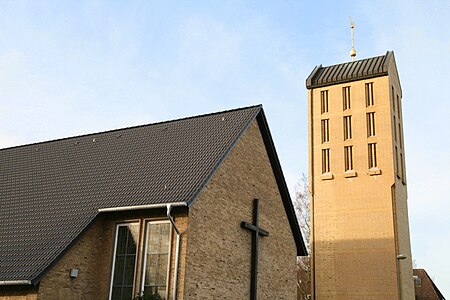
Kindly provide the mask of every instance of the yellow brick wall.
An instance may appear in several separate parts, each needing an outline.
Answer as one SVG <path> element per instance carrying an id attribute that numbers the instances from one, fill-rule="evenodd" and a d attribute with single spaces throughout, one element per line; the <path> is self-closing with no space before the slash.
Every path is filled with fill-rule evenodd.
<path id="1" fill-rule="evenodd" d="M 191 208 L 189 215 L 189 230 L 187 254 L 185 299 L 248 299 L 250 290 L 251 235 L 249 231 L 240 227 L 241 221 L 252 222 L 253 198 L 260 198 L 260 227 L 270 232 L 269 236 L 260 238 L 259 248 L 258 299 L 296 299 L 296 248 L 283 205 L 257 123 L 254 121 Z"/>
<path id="2" fill-rule="evenodd" d="M 312 242 L 314 259 L 313 266 L 316 299 L 397 299 L 397 295 L 396 239 L 402 242 L 401 250 L 409 249 L 409 226 L 407 221 L 406 190 L 403 186 L 395 190 L 397 202 L 393 199 L 391 187 L 396 183 L 394 153 L 391 100 L 390 94 L 392 82 L 388 76 L 374 78 L 309 90 L 310 172 L 310 186 L 312 191 L 313 219 Z M 369 176 L 368 171 L 368 143 L 377 143 L 377 159 L 381 175 Z M 348 145 L 353 145 L 353 162 L 356 177 L 346 177 L 344 173 L 344 148 Z M 330 148 L 330 163 L 332 179 L 327 179 L 322 176 L 322 149 Z M 366 112 L 375 112 L 376 136 L 367 138 Z M 352 139 L 344 141 L 343 134 L 343 115 L 352 115 Z M 375 106 L 366 108 L 365 95 L 365 85 L 373 81 Z M 330 141 L 322 144 L 321 135 L 321 119 L 327 118 L 330 123 Z M 350 85 L 351 97 L 351 109 L 343 112 L 342 88 Z M 320 94 L 321 90 L 328 90 L 329 98 L 329 112 L 321 115 Z M 404 299 L 411 299 L 411 287 L 405 275 L 404 280 Z M 410 268 L 410 251 L 405 253 L 409 258 L 401 263 L 405 265 L 404 273 Z"/>

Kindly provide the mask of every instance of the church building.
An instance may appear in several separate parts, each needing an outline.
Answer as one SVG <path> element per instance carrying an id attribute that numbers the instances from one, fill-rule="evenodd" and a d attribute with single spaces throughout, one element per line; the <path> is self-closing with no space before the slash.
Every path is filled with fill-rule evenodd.
<path id="1" fill-rule="evenodd" d="M 306 255 L 306 250 L 262 106 L 253 106 L 223 112 L 15 147 L 0 150 L 0 299 L 129 299 L 142 295 L 150 299 L 296 299 L 296 257 Z"/>
<path id="2" fill-rule="evenodd" d="M 311 221 L 312 293 L 314 299 L 414 299 L 414 292 L 407 203 L 407 180 L 405 170 L 405 152 L 403 136 L 402 93 L 393 51 L 385 55 L 329 66 L 317 66 L 306 80 L 308 92 L 309 140 L 309 173 L 311 197 Z"/>

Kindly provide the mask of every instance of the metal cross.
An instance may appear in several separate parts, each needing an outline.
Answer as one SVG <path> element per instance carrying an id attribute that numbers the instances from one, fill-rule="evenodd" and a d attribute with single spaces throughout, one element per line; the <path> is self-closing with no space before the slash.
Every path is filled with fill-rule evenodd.
<path id="1" fill-rule="evenodd" d="M 257 300 L 257 278 L 258 256 L 258 242 L 259 236 L 268 236 L 269 232 L 263 229 L 258 227 L 259 221 L 259 200 L 254 198 L 253 207 L 253 223 L 241 222 L 241 227 L 250 230 L 252 234 L 252 253 L 251 276 L 251 283 L 250 300 Z"/>

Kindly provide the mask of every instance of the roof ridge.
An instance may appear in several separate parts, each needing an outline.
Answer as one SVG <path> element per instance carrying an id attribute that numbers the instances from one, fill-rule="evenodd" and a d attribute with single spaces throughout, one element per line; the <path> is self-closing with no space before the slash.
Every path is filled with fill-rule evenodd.
<path id="1" fill-rule="evenodd" d="M 231 109 L 207 113 L 174 119 L 162 121 L 158 121 L 154 123 L 143 124 L 126 127 L 107 130 L 98 132 L 83 134 L 61 138 L 59 138 L 43 141 L 20 145 L 12 146 L 4 148 L 0 148 L 0 152 L 20 148 L 51 143 L 54 142 L 62 141 L 79 138 L 87 137 L 95 135 L 112 133 L 127 130 L 141 128 L 145 127 L 170 123 L 192 119 L 210 116 L 225 113 L 235 112 L 236 111 L 250 109 L 260 107 L 258 108 L 262 108 L 262 104 L 257 104 L 249 106 L 241 107 Z"/>

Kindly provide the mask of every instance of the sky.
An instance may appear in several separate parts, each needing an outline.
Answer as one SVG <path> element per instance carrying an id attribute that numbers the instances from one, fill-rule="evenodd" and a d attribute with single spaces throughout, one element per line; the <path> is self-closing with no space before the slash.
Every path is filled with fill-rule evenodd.
<path id="1" fill-rule="evenodd" d="M 395 53 L 403 94 L 403 114 L 412 252 L 417 267 L 425 268 L 445 296 L 450 297 L 450 190 L 449 186 L 450 154 L 449 82 L 450 58 L 450 1 L 376 1 L 237 1 L 10 1 L 0 0 L 0 148 L 8 147 L 143 124 L 258 104 L 263 106 L 290 191 L 303 175 L 308 173 L 307 122 L 307 94 L 305 80 L 316 65 L 330 65 L 348 61 L 351 44 L 349 21 L 350 15 L 356 24 L 355 45 L 358 59 L 382 55 L 391 50 Z"/>

